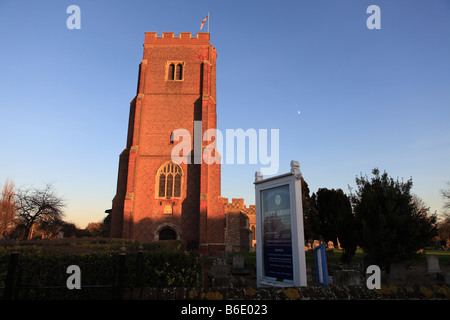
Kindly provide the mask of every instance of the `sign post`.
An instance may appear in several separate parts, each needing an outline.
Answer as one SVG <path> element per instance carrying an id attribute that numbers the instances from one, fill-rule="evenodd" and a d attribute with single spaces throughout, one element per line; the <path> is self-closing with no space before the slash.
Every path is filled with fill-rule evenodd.
<path id="1" fill-rule="evenodd" d="M 255 175 L 255 196 L 257 251 L 257 287 L 272 286 L 284 287 L 293 286 L 307 286 L 303 217 L 301 185 L 301 174 L 298 161 L 291 161 L 291 172 L 281 175 L 264 179 L 258 171 Z"/>
<path id="2" fill-rule="evenodd" d="M 327 270 L 326 257 L 326 253 L 325 246 L 322 244 L 313 249 L 315 250 L 316 270 L 317 276 L 317 280 L 319 285 L 324 285 L 324 286 L 328 285 L 328 277 Z"/>

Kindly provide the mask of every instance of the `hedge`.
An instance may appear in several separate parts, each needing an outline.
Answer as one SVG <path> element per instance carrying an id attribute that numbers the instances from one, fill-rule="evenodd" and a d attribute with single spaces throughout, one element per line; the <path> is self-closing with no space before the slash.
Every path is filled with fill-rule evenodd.
<path id="1" fill-rule="evenodd" d="M 19 272 L 18 280 L 21 288 L 15 297 L 28 299 L 55 299 L 78 298 L 109 299 L 114 296 L 114 291 L 118 281 L 119 273 L 119 252 L 116 242 L 108 245 L 101 244 L 103 249 L 98 252 L 70 253 L 71 250 L 59 251 L 61 253 L 49 252 L 48 248 L 35 245 L 21 245 L 19 252 Z M 201 286 L 202 276 L 202 265 L 199 253 L 187 250 L 181 243 L 174 242 L 169 244 L 145 245 L 140 248 L 134 243 L 128 246 L 129 250 L 126 254 L 125 271 L 123 275 L 125 288 L 131 288 L 136 286 L 151 287 L 173 287 L 177 286 L 196 287 Z M 81 286 L 83 290 L 68 290 L 66 284 L 67 278 L 71 275 L 66 272 L 69 265 L 76 265 L 80 267 L 81 273 Z M 0 288 L 4 287 L 9 260 L 11 253 L 11 246 L 5 247 L 0 247 Z M 94 248 L 97 245 L 90 243 L 84 245 Z M 137 265 L 140 258 L 141 266 Z M 138 254 L 141 248 L 142 254 Z M 136 270 L 142 270 L 141 274 Z"/>

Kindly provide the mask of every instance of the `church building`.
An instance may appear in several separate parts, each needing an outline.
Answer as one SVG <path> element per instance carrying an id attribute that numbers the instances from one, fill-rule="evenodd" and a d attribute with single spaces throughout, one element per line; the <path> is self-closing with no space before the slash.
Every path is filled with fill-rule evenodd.
<path id="1" fill-rule="evenodd" d="M 202 148 L 194 148 L 195 135 L 203 134 L 207 129 L 216 129 L 217 120 L 216 111 L 216 48 L 210 45 L 210 33 L 199 33 L 194 37 L 189 33 L 181 32 L 177 38 L 173 32 L 164 32 L 159 38 L 156 32 L 145 32 L 143 59 L 140 63 L 136 97 L 130 103 L 127 144 L 120 156 L 116 194 L 112 203 L 110 237 L 136 239 L 143 242 L 163 240 L 184 240 L 188 246 L 198 247 L 201 252 L 212 253 L 225 250 L 225 235 L 226 225 L 224 200 L 221 196 L 221 175 L 220 164 L 194 161 L 210 142 L 202 140 Z M 173 138 L 176 129 L 186 129 L 190 134 L 192 149 L 187 161 L 180 163 L 174 162 L 171 156 L 173 148 L 180 142 Z M 201 122 L 201 131 L 197 128 Z"/>

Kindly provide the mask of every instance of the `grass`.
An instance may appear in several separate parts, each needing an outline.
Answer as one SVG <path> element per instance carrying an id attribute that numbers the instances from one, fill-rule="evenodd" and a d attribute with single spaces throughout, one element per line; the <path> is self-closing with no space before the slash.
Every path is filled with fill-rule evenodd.
<path id="1" fill-rule="evenodd" d="M 240 255 L 244 256 L 244 263 L 247 265 L 252 265 L 256 264 L 256 252 L 249 253 L 245 253 L 233 252 L 228 255 L 228 263 L 232 264 L 233 258 L 236 255 Z M 342 254 L 342 250 L 337 250 L 335 249 L 332 255 L 330 250 L 327 250 L 327 258 L 328 263 L 337 264 L 339 263 L 340 258 Z M 358 249 L 352 261 L 353 264 L 357 264 L 362 261 L 364 255 L 361 249 Z M 309 263 L 315 263 L 314 250 L 310 250 L 306 252 L 306 261 Z"/>
<path id="2" fill-rule="evenodd" d="M 245 252 L 233 252 L 228 255 L 228 263 L 231 264 L 233 263 L 233 257 L 237 255 L 242 255 L 244 258 L 244 264 L 247 265 L 256 265 L 256 253 L 254 252 L 249 252 L 251 253 Z"/>
<path id="3" fill-rule="evenodd" d="M 439 259 L 439 265 L 444 266 L 450 266 L 450 251 L 436 250 L 425 250 L 425 254 L 420 254 L 415 258 L 408 261 L 408 264 L 414 266 L 427 266 L 427 260 L 426 255 L 437 255 Z"/>
<path id="4" fill-rule="evenodd" d="M 127 252 L 137 251 L 139 245 L 143 246 L 145 250 L 159 249 L 171 244 L 165 242 L 139 243 L 138 241 L 130 240 L 102 238 L 66 238 L 62 239 L 42 240 L 32 240 L 20 241 L 20 251 L 25 252 L 38 252 L 43 253 L 45 252 L 57 254 L 66 253 L 82 253 L 105 252 L 118 252 L 123 244 L 127 248 Z M 424 254 L 419 254 L 413 259 L 406 262 L 409 266 L 427 266 L 427 261 L 426 256 L 431 254 L 439 256 L 439 264 L 442 266 L 450 266 L 450 251 L 436 250 L 427 249 Z M 244 256 L 244 261 L 246 265 L 256 265 L 256 253 L 243 253 L 236 252 L 228 254 L 228 263 L 232 264 L 233 260 L 233 256 L 239 254 Z M 327 260 L 328 264 L 339 264 L 342 253 L 342 250 L 336 249 L 327 249 Z M 352 260 L 352 264 L 355 265 L 362 263 L 364 256 L 362 249 L 357 249 L 355 255 Z M 0 243 L 0 249 L 9 251 L 14 244 L 14 240 L 2 240 Z M 315 263 L 314 251 L 310 250 L 306 252 L 306 261 L 311 264 Z M 204 264 L 212 264 L 214 258 L 203 257 Z"/>
<path id="5" fill-rule="evenodd" d="M 427 267 L 427 260 L 426 255 L 437 255 L 439 258 L 439 264 L 442 266 L 446 265 L 450 265 L 450 251 L 436 250 L 425 250 L 425 253 L 419 254 L 414 258 L 406 262 L 407 265 L 414 266 L 420 266 Z M 246 265 L 256 265 L 256 253 L 243 253 L 236 252 L 228 254 L 228 263 L 232 264 L 233 256 L 238 255 L 244 255 L 244 261 Z M 334 249 L 332 250 L 327 250 L 327 263 L 336 265 L 340 263 L 340 259 L 344 250 Z M 354 256 L 352 260 L 352 265 L 357 265 L 363 262 L 364 254 L 363 250 L 359 248 L 356 251 Z M 315 264 L 314 250 L 310 250 L 306 252 L 306 261 L 311 264 Z"/>

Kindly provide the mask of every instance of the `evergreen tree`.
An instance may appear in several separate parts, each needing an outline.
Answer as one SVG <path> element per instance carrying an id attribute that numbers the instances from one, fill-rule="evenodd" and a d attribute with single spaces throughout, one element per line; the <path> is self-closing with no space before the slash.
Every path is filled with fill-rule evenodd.
<path id="1" fill-rule="evenodd" d="M 366 254 L 370 264 L 375 264 L 389 272 L 390 264 L 395 261 L 399 261 L 411 258 L 436 234 L 436 215 L 428 215 L 428 208 L 419 208 L 411 193 L 412 184 L 412 178 L 406 182 L 395 180 L 389 177 L 385 171 L 381 176 L 379 171 L 376 167 L 372 172 L 374 176 L 370 181 L 367 176 L 356 177 L 357 190 L 355 195 L 351 196 L 359 232 L 359 243 Z"/>
<path id="2" fill-rule="evenodd" d="M 302 196 L 302 204 L 304 220 L 304 229 L 305 243 L 310 239 L 318 239 L 319 226 L 317 212 L 315 205 L 314 194 L 310 198 L 310 191 L 307 183 L 302 176 L 301 180 Z"/>
<path id="3" fill-rule="evenodd" d="M 325 240 L 334 242 L 338 239 L 344 251 L 341 261 L 346 264 L 350 264 L 353 257 L 356 251 L 358 237 L 356 223 L 352 210 L 350 200 L 346 194 L 340 189 L 330 189 L 322 188 L 318 190 L 316 198 L 316 206 L 318 213 L 318 219 L 320 227 L 320 232 Z"/>

